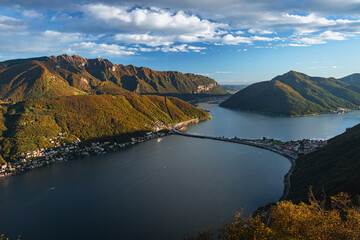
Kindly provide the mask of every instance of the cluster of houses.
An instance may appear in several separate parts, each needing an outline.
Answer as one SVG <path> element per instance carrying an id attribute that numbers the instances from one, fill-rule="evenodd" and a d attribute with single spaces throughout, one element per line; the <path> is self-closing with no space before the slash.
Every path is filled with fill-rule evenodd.
<path id="1" fill-rule="evenodd" d="M 1 165 L 0 173 L 0 177 L 11 175 L 28 171 L 32 169 L 41 167 L 58 162 L 66 161 L 79 158 L 95 155 L 99 155 L 108 152 L 127 147 L 142 142 L 152 139 L 164 137 L 169 133 L 166 132 L 148 132 L 145 136 L 137 137 L 133 137 L 130 142 L 121 143 L 113 142 L 94 142 L 89 145 L 81 144 L 81 139 L 76 139 L 75 141 L 68 144 L 56 142 L 54 142 L 55 147 L 50 149 L 44 148 L 39 149 L 31 152 L 26 153 L 22 153 L 20 157 L 18 157 L 17 161 L 12 164 L 8 163 Z"/>
<path id="2" fill-rule="evenodd" d="M 217 84 L 215 83 L 211 83 L 208 85 L 199 85 L 196 91 L 193 92 L 195 93 L 199 93 L 208 91 L 215 87 L 216 87 Z"/>
<path id="3" fill-rule="evenodd" d="M 352 110 L 351 109 L 343 108 L 340 107 L 336 110 L 330 110 L 330 113 L 337 114 L 343 114 L 348 112 Z"/>
<path id="4" fill-rule="evenodd" d="M 283 142 L 279 140 L 273 139 L 264 138 L 260 140 L 251 140 L 261 143 L 267 144 L 272 146 L 272 148 L 276 149 L 282 152 L 282 153 L 286 153 L 296 159 L 299 154 L 307 154 L 312 152 L 319 148 L 323 147 L 327 145 L 327 141 L 325 140 L 315 140 L 305 139 L 293 141 Z"/>
<path id="5" fill-rule="evenodd" d="M 165 129 L 167 130 L 171 130 L 172 126 L 171 124 L 166 124 L 160 121 L 156 121 L 152 127 L 153 128 L 153 132 L 157 132 Z"/>
<path id="6" fill-rule="evenodd" d="M 15 167 L 13 167 L 10 163 L 6 163 L 0 166 L 0 177 L 2 177 L 10 175 L 15 171 Z"/>

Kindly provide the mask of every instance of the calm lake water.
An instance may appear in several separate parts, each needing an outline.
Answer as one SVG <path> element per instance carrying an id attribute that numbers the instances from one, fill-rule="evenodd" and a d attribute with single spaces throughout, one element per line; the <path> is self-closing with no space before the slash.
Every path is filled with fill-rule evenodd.
<path id="1" fill-rule="evenodd" d="M 208 135 L 217 136 L 252 138 L 260 138 L 264 137 L 280 139 L 285 141 L 302 139 L 306 138 L 313 139 L 328 139 L 344 132 L 346 128 L 354 126 L 360 122 L 360 110 L 356 110 L 343 114 L 328 114 L 304 117 L 298 117 L 294 118 L 275 116 L 242 111 L 237 111 L 219 107 L 218 104 L 200 103 L 198 107 L 209 111 L 213 118 L 209 120 L 187 128 L 189 132 Z"/>
<path id="2" fill-rule="evenodd" d="M 182 239 L 188 231 L 193 232 L 205 226 L 219 226 L 223 220 L 231 220 L 235 210 L 242 210 L 247 215 L 268 202 L 276 201 L 281 197 L 283 189 L 283 177 L 290 167 L 288 160 L 272 152 L 241 145 L 172 135 L 164 138 L 160 143 L 154 140 L 140 144 L 128 149 L 99 156 L 62 163 L 9 178 L 0 179 L 0 232 L 12 238 L 21 233 L 23 239 Z M 319 138 L 326 138 L 337 134 L 359 122 L 360 111 L 341 115 L 327 115 L 298 118 L 280 118 L 223 109 L 214 104 L 201 104 L 198 106 L 210 111 L 214 119 L 189 127 L 188 132 L 201 133 L 217 136 L 237 136 L 255 138 L 264 136 L 282 139 Z"/>

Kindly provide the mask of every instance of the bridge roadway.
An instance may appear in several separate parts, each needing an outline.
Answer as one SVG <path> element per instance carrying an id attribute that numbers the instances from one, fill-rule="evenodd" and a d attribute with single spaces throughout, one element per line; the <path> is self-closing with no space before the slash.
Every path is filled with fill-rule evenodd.
<path id="1" fill-rule="evenodd" d="M 280 200 L 284 200 L 287 198 L 291 184 L 290 181 L 290 177 L 294 170 L 296 164 L 295 162 L 296 158 L 285 152 L 283 152 L 268 145 L 260 143 L 249 141 L 245 139 L 231 139 L 220 137 L 216 137 L 186 133 L 179 131 L 176 128 L 180 125 L 176 124 L 178 125 L 175 125 L 173 129 L 172 128 L 173 133 L 183 136 L 203 139 L 207 139 L 219 141 L 228 142 L 247 145 L 251 146 L 268 150 L 274 152 L 283 156 L 289 160 L 291 164 L 291 167 L 288 172 L 284 177 L 284 190 L 283 195 Z"/>

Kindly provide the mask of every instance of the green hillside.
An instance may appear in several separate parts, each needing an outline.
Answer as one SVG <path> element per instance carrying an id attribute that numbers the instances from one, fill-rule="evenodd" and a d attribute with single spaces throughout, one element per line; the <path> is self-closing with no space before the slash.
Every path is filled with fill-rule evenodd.
<path id="1" fill-rule="evenodd" d="M 116 65 L 105 59 L 86 59 L 76 55 L 72 56 L 64 55 L 56 56 L 27 59 L 22 59 L 0 62 L 0 100 L 14 102 L 38 98 L 50 98 L 64 96 L 94 94 L 122 94 L 131 92 L 143 94 L 149 93 L 168 94 L 227 94 L 213 79 L 204 76 L 192 74 L 186 74 L 172 71 L 162 72 L 143 67 Z"/>
<path id="2" fill-rule="evenodd" d="M 83 141 L 107 140 L 128 141 L 130 137 L 142 135 L 146 132 L 155 130 L 155 128 L 169 128 L 176 123 L 196 118 L 203 120 L 210 118 L 210 115 L 206 112 L 197 108 L 190 104 L 178 99 L 171 97 L 150 96 L 130 94 L 131 95 L 102 95 L 92 96 L 88 95 L 63 97 L 52 99 L 34 99 L 8 106 L 1 114 L 0 130 L 3 130 L 2 135 L 2 146 L 1 155 L 7 160 L 11 160 L 18 156 L 23 152 L 27 152 L 46 147 L 52 147 L 51 139 L 57 136 L 61 133 L 63 143 L 71 142 L 78 138 Z"/>
<path id="3" fill-rule="evenodd" d="M 291 71 L 283 75 L 278 76 L 271 80 L 253 84 L 235 94 L 227 100 L 223 102 L 220 106 L 229 108 L 254 111 L 277 114 L 291 116 L 299 116 L 303 115 L 325 113 L 331 111 L 337 111 L 339 108 L 352 109 L 358 108 L 360 104 L 360 89 L 357 89 L 356 86 L 343 82 L 334 78 L 329 78 L 311 77 L 301 73 Z"/>
<path id="4" fill-rule="evenodd" d="M 360 85 L 360 73 L 356 73 L 352 74 L 348 76 L 341 78 L 339 80 L 352 85 Z"/>
<path id="5" fill-rule="evenodd" d="M 319 196 L 324 191 L 328 197 L 329 196 L 342 192 L 347 192 L 352 195 L 360 194 L 360 123 L 354 127 L 346 130 L 343 134 L 337 136 L 329 140 L 327 146 L 307 155 L 300 157 L 296 162 L 296 167 L 291 177 L 291 186 L 288 198 L 297 202 L 306 200 L 309 186 L 313 186 L 314 195 Z"/>

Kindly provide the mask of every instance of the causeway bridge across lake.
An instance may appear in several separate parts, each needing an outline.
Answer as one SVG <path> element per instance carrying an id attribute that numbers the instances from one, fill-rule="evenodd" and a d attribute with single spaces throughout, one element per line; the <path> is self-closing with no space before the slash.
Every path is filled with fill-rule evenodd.
<path id="1" fill-rule="evenodd" d="M 289 160 L 291 164 L 291 167 L 288 172 L 284 177 L 284 191 L 283 195 L 280 200 L 284 200 L 286 199 L 289 192 L 290 186 L 290 177 L 295 168 L 296 162 L 295 164 L 296 157 L 293 156 L 287 153 L 273 147 L 273 146 L 261 143 L 251 141 L 247 139 L 235 138 L 230 139 L 228 138 L 221 137 L 217 137 L 202 135 L 193 134 L 181 132 L 182 131 L 177 130 L 177 128 L 183 125 L 194 121 L 195 120 L 191 120 L 186 122 L 178 124 L 177 124 L 173 127 L 172 132 L 178 135 L 195 138 L 206 139 L 227 142 L 240 144 L 247 145 L 255 147 L 260 148 L 274 152 L 283 156 Z"/>

